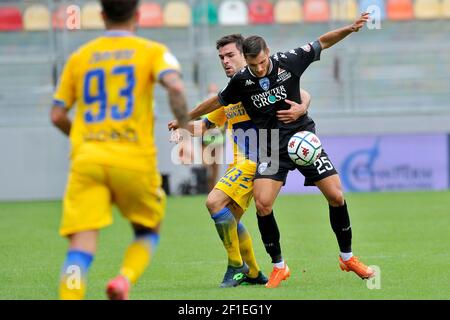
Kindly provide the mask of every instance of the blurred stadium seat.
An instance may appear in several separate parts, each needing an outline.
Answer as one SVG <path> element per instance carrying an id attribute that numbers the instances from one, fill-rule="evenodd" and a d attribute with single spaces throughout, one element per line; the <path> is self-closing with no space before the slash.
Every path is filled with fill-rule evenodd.
<path id="1" fill-rule="evenodd" d="M 413 4 L 412 0 L 387 0 L 387 15 L 388 19 L 395 21 L 408 20 L 412 20 L 414 19 L 414 15 Z"/>
<path id="2" fill-rule="evenodd" d="M 386 8 L 384 0 L 359 0 L 359 10 L 360 12 L 364 12 L 367 11 L 370 6 L 374 6 L 378 8 L 380 13 L 380 19 L 382 20 L 386 19 Z M 371 13 L 373 12 L 368 12 Z"/>
<path id="3" fill-rule="evenodd" d="M 52 24 L 53 28 L 57 29 L 61 29 L 65 28 L 66 24 L 67 12 L 66 13 L 67 8 L 68 7 L 64 5 L 60 5 L 52 14 Z"/>
<path id="4" fill-rule="evenodd" d="M 139 8 L 140 15 L 138 25 L 141 27 L 159 27 L 163 26 L 163 11 L 161 5 L 158 3 L 146 2 L 141 4 Z"/>
<path id="5" fill-rule="evenodd" d="M 338 21 L 352 21 L 357 18 L 358 14 L 358 6 L 356 0 L 342 0 L 340 1 L 332 1 L 331 4 L 331 15 L 333 20 Z"/>
<path id="6" fill-rule="evenodd" d="M 88 2 L 82 7 L 81 12 L 81 20 L 82 28 L 87 29 L 103 29 L 104 25 L 103 21 L 101 17 L 101 6 L 99 2 Z"/>
<path id="7" fill-rule="evenodd" d="M 279 0 L 276 4 L 274 8 L 274 14 L 275 22 L 279 24 L 288 24 L 299 23 L 302 18 L 302 14 L 303 10 L 299 2 L 295 0 Z"/>
<path id="8" fill-rule="evenodd" d="M 220 3 L 219 10 L 219 23 L 222 25 L 248 25 L 248 9 L 246 5 L 243 1 L 237 0 L 226 0 Z"/>
<path id="9" fill-rule="evenodd" d="M 208 0 L 206 3 L 203 1 L 197 4 L 193 7 L 193 20 L 195 25 L 198 25 L 203 23 L 206 22 L 210 25 L 216 25 L 218 22 L 218 9 L 216 5 L 210 0 Z"/>
<path id="10" fill-rule="evenodd" d="M 21 11 L 17 7 L 9 6 L 3 6 L 1 7 L 0 8 L 0 31 L 19 31 L 23 29 L 23 23 Z"/>
<path id="11" fill-rule="evenodd" d="M 251 24 L 272 24 L 274 21 L 274 13 L 273 6 L 271 2 L 267 0 L 252 0 L 249 4 L 249 19 Z"/>
<path id="12" fill-rule="evenodd" d="M 442 15 L 445 19 L 446 18 L 450 19 L 450 0 L 443 0 L 442 5 Z"/>
<path id="13" fill-rule="evenodd" d="M 35 4 L 30 6 L 25 10 L 23 18 L 24 28 L 26 30 L 33 31 L 37 31 L 48 30 L 50 26 L 50 13 L 47 7 L 41 4 Z"/>
<path id="14" fill-rule="evenodd" d="M 414 10 L 415 18 L 420 20 L 435 19 L 440 19 L 442 16 L 442 9 L 441 0 L 416 0 L 414 7 Z"/>
<path id="15" fill-rule="evenodd" d="M 192 11 L 190 7 L 186 2 L 180 1 L 169 1 L 165 6 L 163 11 L 164 23 L 165 26 L 174 27 L 186 27 L 192 24 Z"/>
<path id="16" fill-rule="evenodd" d="M 330 8 L 327 0 L 304 0 L 304 10 L 303 8 L 304 15 L 304 22 L 326 22 L 330 20 Z"/>

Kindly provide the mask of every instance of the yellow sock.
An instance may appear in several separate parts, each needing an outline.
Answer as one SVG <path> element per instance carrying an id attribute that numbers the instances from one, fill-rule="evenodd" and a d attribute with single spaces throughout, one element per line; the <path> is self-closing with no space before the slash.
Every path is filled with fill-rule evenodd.
<path id="1" fill-rule="evenodd" d="M 138 239 L 129 245 L 126 251 L 123 263 L 120 272 L 120 274 L 126 277 L 133 285 L 137 280 L 143 273 L 149 264 L 151 259 L 152 246 L 149 240 L 142 239 Z"/>
<path id="2" fill-rule="evenodd" d="M 235 219 L 231 212 L 228 208 L 225 208 L 220 211 L 212 216 L 215 223 L 216 228 L 219 235 L 227 252 L 228 260 L 228 264 L 235 267 L 240 267 L 243 263 L 239 248 L 239 240 L 237 232 L 237 224 Z"/>
<path id="3" fill-rule="evenodd" d="M 59 292 L 59 296 L 60 300 L 83 300 L 86 292 L 86 284 L 85 280 L 78 281 L 76 280 L 70 279 L 70 277 L 62 277 L 60 281 Z"/>
<path id="4" fill-rule="evenodd" d="M 256 278 L 260 270 L 255 258 L 253 246 L 251 237 L 249 233 L 242 223 L 240 222 L 237 227 L 238 234 L 239 240 L 239 247 L 241 255 L 243 259 L 249 267 L 249 271 L 248 276 L 251 278 Z"/>
<path id="5" fill-rule="evenodd" d="M 61 300 L 79 300 L 84 299 L 87 287 L 86 282 L 87 274 L 93 259 L 93 254 L 88 252 L 83 251 L 76 249 L 69 249 L 61 273 L 59 287 L 59 296 Z"/>

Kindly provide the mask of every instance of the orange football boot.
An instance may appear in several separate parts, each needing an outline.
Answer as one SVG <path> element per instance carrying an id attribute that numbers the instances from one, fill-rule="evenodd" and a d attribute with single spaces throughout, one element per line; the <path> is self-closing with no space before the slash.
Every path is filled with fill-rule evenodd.
<path id="1" fill-rule="evenodd" d="M 363 279 L 368 279 L 372 278 L 375 274 L 375 271 L 358 260 L 358 257 L 354 256 L 352 256 L 348 261 L 344 261 L 339 255 L 339 264 L 342 271 L 348 271 L 346 272 L 352 271 L 356 273 L 357 275 Z"/>
<path id="2" fill-rule="evenodd" d="M 286 280 L 288 279 L 290 275 L 290 270 L 286 263 L 284 268 L 278 268 L 274 266 L 269 278 L 269 279 L 265 286 L 268 288 L 274 288 L 278 287 L 281 282 L 281 281 Z"/>

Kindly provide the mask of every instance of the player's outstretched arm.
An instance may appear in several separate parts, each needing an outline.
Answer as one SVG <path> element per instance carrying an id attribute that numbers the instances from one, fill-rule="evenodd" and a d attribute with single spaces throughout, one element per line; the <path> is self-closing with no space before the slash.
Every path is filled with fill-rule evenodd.
<path id="1" fill-rule="evenodd" d="M 189 112 L 189 120 L 199 118 L 199 117 L 209 113 L 221 107 L 222 105 L 219 100 L 218 96 L 215 96 L 210 98 L 199 104 L 196 108 Z M 181 126 L 178 121 L 171 121 L 168 125 L 169 130 L 174 130 L 180 127 L 182 127 Z"/>
<path id="2" fill-rule="evenodd" d="M 221 107 L 222 107 L 222 105 L 219 100 L 218 96 L 214 96 L 210 98 L 199 104 L 196 108 L 189 112 L 190 119 L 194 119 L 202 116 L 216 110 L 217 109 Z"/>
<path id="3" fill-rule="evenodd" d="M 338 42 L 342 40 L 350 34 L 354 32 L 357 32 L 365 25 L 369 18 L 369 13 L 366 12 L 361 14 L 361 16 L 352 24 L 345 27 L 334 30 L 322 35 L 319 39 L 322 49 L 326 49 L 332 46 Z"/>
<path id="4" fill-rule="evenodd" d="M 66 135 L 69 136 L 70 134 L 71 127 L 72 123 L 68 115 L 68 110 L 59 106 L 53 106 L 50 113 L 50 117 L 53 124 L 61 131 Z"/>
<path id="5" fill-rule="evenodd" d="M 194 136 L 202 136 L 207 129 L 206 126 L 205 122 L 202 120 L 198 120 L 194 121 L 189 121 L 187 128 L 188 131 Z"/>
<path id="6" fill-rule="evenodd" d="M 187 128 L 189 119 L 188 114 L 187 102 L 185 96 L 184 84 L 182 80 L 180 75 L 176 72 L 172 72 L 164 75 L 161 80 L 161 84 L 165 87 L 168 92 L 169 102 L 172 112 L 177 120 L 179 126 L 183 128 Z"/>

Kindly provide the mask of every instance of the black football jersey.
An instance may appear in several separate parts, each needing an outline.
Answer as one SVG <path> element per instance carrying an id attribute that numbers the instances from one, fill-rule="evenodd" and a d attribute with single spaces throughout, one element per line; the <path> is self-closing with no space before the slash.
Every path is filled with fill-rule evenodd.
<path id="1" fill-rule="evenodd" d="M 306 114 L 293 123 L 286 124 L 278 120 L 276 114 L 277 110 L 289 109 L 290 105 L 285 102 L 285 99 L 301 103 L 300 88 L 300 78 L 302 74 L 312 62 L 320 59 L 321 47 L 319 41 L 314 42 L 286 52 L 278 52 L 270 57 L 271 63 L 271 68 L 266 76 L 261 78 L 255 77 L 247 66 L 233 76 L 226 87 L 219 94 L 219 99 L 222 104 L 225 105 L 241 102 L 252 120 L 258 129 L 280 129 L 280 134 L 292 133 L 310 120 Z"/>

